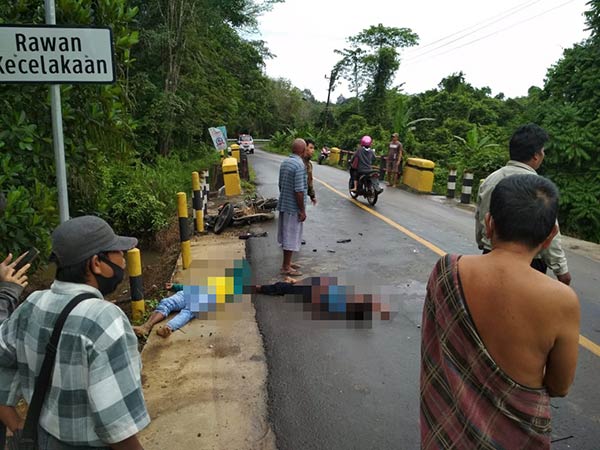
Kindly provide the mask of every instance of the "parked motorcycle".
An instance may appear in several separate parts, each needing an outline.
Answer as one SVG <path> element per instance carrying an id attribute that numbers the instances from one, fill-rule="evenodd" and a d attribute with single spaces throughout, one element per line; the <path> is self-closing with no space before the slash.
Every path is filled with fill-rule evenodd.
<path id="1" fill-rule="evenodd" d="M 379 181 L 379 171 L 374 170 L 368 173 L 360 175 L 358 182 L 358 187 L 357 191 L 352 191 L 354 186 L 352 177 L 350 177 L 349 184 L 350 196 L 355 199 L 362 195 L 366 198 L 368 203 L 372 206 L 376 204 L 379 194 L 384 191 L 380 188 Z"/>
<path id="2" fill-rule="evenodd" d="M 331 152 L 329 148 L 326 146 L 325 145 L 322 149 L 320 154 L 318 158 L 318 164 L 321 165 L 324 160 L 328 158 Z"/>

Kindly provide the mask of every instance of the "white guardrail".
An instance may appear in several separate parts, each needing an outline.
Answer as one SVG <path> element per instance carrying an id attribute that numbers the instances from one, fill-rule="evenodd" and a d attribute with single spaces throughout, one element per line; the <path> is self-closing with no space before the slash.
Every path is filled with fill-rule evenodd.
<path id="1" fill-rule="evenodd" d="M 256 143 L 259 143 L 270 142 L 270 139 L 260 139 L 256 138 L 258 139 L 254 139 L 252 140 Z M 230 142 L 235 142 L 238 140 L 234 138 L 228 138 L 227 141 Z"/>

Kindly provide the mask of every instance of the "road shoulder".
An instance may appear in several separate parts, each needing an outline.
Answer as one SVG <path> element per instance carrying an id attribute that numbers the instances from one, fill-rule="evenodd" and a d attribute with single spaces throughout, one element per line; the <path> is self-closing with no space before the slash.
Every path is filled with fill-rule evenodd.
<path id="1" fill-rule="evenodd" d="M 266 390 L 267 370 L 262 340 L 256 323 L 254 307 L 248 297 L 243 303 L 226 305 L 233 315 L 218 315 L 216 320 L 195 319 L 165 340 L 152 332 L 142 353 L 144 394 L 153 423 L 139 435 L 145 449 L 251 449 L 268 450 L 275 449 L 275 438 L 267 417 L 267 401 Z M 226 232 L 219 236 L 211 235 L 196 237 L 192 242 L 192 268 L 195 261 L 220 261 L 240 260 L 245 257 L 245 241 L 239 240 L 236 232 Z M 176 275 L 176 281 L 185 281 L 187 270 Z"/>

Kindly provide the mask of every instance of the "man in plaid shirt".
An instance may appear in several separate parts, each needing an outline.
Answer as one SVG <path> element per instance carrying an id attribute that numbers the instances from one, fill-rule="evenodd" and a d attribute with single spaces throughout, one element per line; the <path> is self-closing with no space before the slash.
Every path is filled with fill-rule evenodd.
<path id="1" fill-rule="evenodd" d="M 138 244 L 135 238 L 117 236 L 106 222 L 94 216 L 85 216 L 72 219 L 60 225 L 52 234 L 53 256 L 57 264 L 56 278 L 50 289 L 32 293 L 0 327 L 0 405 L 14 406 L 20 394 L 30 403 L 34 391 L 35 379 L 41 368 L 46 346 L 58 315 L 75 296 L 86 292 L 96 297 L 85 300 L 75 307 L 66 320 L 59 343 L 52 380 L 41 412 L 38 430 L 39 448 L 64 449 L 112 448 L 117 449 L 143 449 L 135 435 L 151 422 L 143 398 L 141 382 L 141 362 L 135 335 L 126 316 L 121 309 L 102 298 L 115 290 L 124 275 L 125 261 L 123 252 Z"/>

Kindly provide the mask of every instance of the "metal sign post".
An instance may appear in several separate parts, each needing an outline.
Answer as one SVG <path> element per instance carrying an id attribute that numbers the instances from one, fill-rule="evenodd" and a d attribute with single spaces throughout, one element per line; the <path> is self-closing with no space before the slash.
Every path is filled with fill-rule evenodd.
<path id="1" fill-rule="evenodd" d="M 116 80 L 112 31 L 109 27 L 72 26 L 56 27 L 55 0 L 44 0 L 45 6 L 46 25 L 21 25 L 0 24 L 0 83 L 46 83 L 50 85 L 51 109 L 59 210 L 59 215 L 61 223 L 69 219 L 69 211 L 61 102 L 60 84 L 88 83 L 93 84 L 112 84 Z"/>
<path id="2" fill-rule="evenodd" d="M 54 84 L 49 86 L 51 99 L 51 109 L 53 136 L 53 143 L 55 155 L 56 176 L 57 180 L 59 210 L 60 222 L 63 223 L 69 219 L 68 189 L 67 188 L 66 168 L 63 131 L 60 85 Z M 46 23 L 50 25 L 56 25 L 55 5 L 54 0 L 45 0 L 45 13 Z"/>

